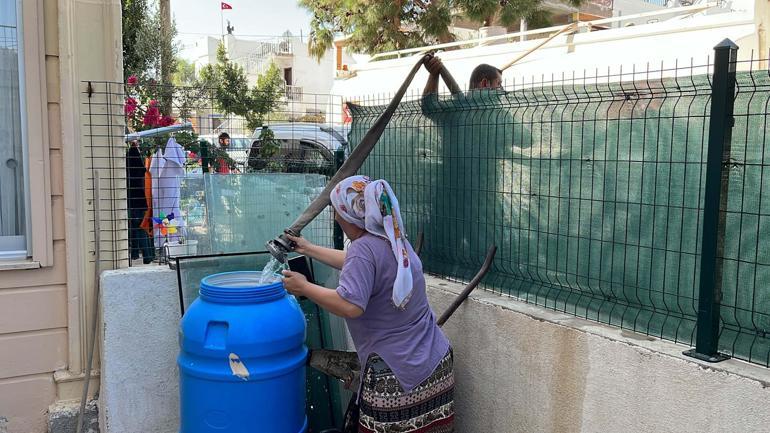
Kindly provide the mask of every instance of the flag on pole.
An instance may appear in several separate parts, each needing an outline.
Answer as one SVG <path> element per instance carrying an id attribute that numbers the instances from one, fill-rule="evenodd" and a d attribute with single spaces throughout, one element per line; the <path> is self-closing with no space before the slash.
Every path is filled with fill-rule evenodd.
<path id="1" fill-rule="evenodd" d="M 223 2 L 221 2 L 221 10 L 231 10 L 232 8 L 232 6 L 227 3 Z"/>

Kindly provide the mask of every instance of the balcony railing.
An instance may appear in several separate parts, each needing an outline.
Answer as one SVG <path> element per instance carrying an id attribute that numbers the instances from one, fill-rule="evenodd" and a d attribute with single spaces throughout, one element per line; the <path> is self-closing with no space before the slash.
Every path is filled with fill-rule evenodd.
<path id="1" fill-rule="evenodd" d="M 292 101 L 302 101 L 303 95 L 303 89 L 301 86 L 285 85 L 285 95 L 287 100 Z"/>

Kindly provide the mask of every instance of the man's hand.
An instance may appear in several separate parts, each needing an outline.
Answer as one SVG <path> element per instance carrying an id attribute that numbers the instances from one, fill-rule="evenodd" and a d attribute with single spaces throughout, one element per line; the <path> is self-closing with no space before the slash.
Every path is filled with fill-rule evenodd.
<path id="1" fill-rule="evenodd" d="M 308 281 L 304 275 L 299 273 L 287 270 L 284 270 L 282 273 L 284 277 L 283 282 L 284 288 L 290 293 L 298 297 L 306 296 L 306 290 L 308 285 Z"/>
<path id="2" fill-rule="evenodd" d="M 443 64 L 440 58 L 436 56 L 432 56 L 425 64 L 426 68 L 432 76 L 438 76 L 440 72 L 443 67 Z"/>
<path id="3" fill-rule="evenodd" d="M 439 78 L 439 74 L 443 67 L 443 65 L 440 59 L 434 55 L 431 54 L 429 59 L 424 63 L 425 68 L 427 69 L 430 75 L 428 79 L 424 90 L 422 95 L 429 95 L 438 93 Z"/>

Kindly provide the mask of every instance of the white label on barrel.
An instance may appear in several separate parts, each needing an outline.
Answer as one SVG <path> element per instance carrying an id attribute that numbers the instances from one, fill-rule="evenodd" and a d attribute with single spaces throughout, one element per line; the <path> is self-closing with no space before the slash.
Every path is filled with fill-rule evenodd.
<path id="1" fill-rule="evenodd" d="M 234 353 L 230 353 L 229 358 L 229 364 L 233 375 L 238 377 L 246 381 L 248 380 L 250 375 L 248 370 L 244 363 L 240 359 L 238 355 Z"/>

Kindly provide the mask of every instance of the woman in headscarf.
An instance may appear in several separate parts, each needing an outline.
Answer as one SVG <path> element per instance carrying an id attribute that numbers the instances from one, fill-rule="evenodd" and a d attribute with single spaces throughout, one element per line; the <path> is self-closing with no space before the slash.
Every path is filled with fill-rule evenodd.
<path id="1" fill-rule="evenodd" d="M 309 283 L 301 274 L 285 271 L 284 285 L 291 294 L 307 297 L 332 313 L 345 318 L 362 366 L 361 387 L 359 391 L 360 414 L 358 431 L 366 433 L 383 431 L 433 433 L 453 432 L 454 417 L 453 400 L 454 384 L 452 352 L 449 341 L 438 326 L 427 299 L 421 262 L 406 239 L 398 202 L 389 184 L 383 180 L 372 181 L 364 176 L 353 176 L 340 182 L 330 194 L 336 219 L 351 242 L 347 250 L 342 251 L 320 247 L 300 238 L 290 237 L 296 244 L 296 251 L 341 270 L 338 289 L 333 290 Z"/>

